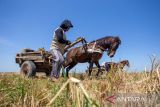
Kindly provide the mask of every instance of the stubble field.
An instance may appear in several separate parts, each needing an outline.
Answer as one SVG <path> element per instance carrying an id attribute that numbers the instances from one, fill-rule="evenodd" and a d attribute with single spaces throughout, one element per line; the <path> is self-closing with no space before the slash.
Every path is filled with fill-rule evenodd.
<path id="1" fill-rule="evenodd" d="M 49 78 L 41 74 L 34 78 L 26 78 L 22 77 L 19 73 L 0 73 L 0 106 L 3 107 L 45 107 L 47 106 L 54 107 L 106 107 L 111 106 L 116 107 L 114 106 L 121 107 L 129 107 L 140 106 L 138 107 L 146 106 L 151 107 L 160 106 L 160 81 L 159 72 L 155 70 L 151 73 L 152 72 L 136 72 L 118 71 L 112 70 L 109 74 L 103 73 L 98 79 L 93 76 L 92 80 L 88 79 L 85 73 L 80 74 L 74 73 L 70 74 L 70 77 L 74 77 L 80 80 L 78 81 L 66 78 L 61 77 L 58 81 L 54 82 L 50 81 Z"/>

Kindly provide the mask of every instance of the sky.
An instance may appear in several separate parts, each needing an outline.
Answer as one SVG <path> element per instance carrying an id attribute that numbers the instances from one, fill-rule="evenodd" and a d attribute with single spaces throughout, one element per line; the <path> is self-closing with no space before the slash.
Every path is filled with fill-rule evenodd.
<path id="1" fill-rule="evenodd" d="M 72 21 L 74 28 L 70 29 L 70 31 L 66 33 L 68 39 L 72 41 L 81 36 L 85 37 L 85 39 L 89 42 L 105 36 L 119 36 L 122 42 L 117 51 L 114 57 L 110 59 L 105 52 L 100 62 L 108 61 L 112 61 L 117 62 L 121 60 L 128 59 L 130 62 L 131 67 L 128 69 L 132 71 L 143 70 L 146 66 L 149 70 L 150 62 L 150 56 L 154 54 L 158 58 L 160 55 L 160 5 L 160 0 L 0 0 L 0 60 L 0 72 L 8 72 L 19 71 L 19 66 L 15 63 L 15 59 L 16 53 L 20 52 L 24 48 L 30 48 L 36 50 L 39 48 L 43 47 L 47 50 L 49 50 L 54 31 L 60 24 L 64 19 L 68 19 Z M 79 71 L 84 71 L 88 65 L 87 63 L 83 64 L 79 64 L 73 69 Z"/>

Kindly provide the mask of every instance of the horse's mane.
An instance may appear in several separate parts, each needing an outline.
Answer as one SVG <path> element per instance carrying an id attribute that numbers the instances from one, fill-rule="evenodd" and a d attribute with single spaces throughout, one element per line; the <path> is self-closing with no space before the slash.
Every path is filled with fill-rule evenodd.
<path id="1" fill-rule="evenodd" d="M 114 36 L 107 36 L 100 38 L 96 40 L 91 41 L 90 43 L 92 43 L 96 41 L 96 42 L 101 41 L 105 39 L 113 37 Z"/>
<path id="2" fill-rule="evenodd" d="M 119 37 L 117 36 L 107 36 L 103 37 L 99 39 L 89 42 L 92 43 L 96 41 L 98 45 L 99 44 L 103 44 L 107 42 L 106 39 L 113 38 L 114 38 L 117 43 L 118 41 L 120 45 L 121 43 L 121 41 Z"/>

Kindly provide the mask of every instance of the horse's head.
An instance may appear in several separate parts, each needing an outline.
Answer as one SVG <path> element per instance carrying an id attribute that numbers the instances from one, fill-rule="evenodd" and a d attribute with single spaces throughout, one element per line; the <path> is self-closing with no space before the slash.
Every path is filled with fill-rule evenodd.
<path id="1" fill-rule="evenodd" d="M 115 55 L 116 51 L 121 43 L 121 41 L 119 37 L 112 37 L 110 40 L 110 45 L 109 46 L 107 55 L 110 57 L 113 57 Z"/>
<path id="2" fill-rule="evenodd" d="M 125 66 L 130 67 L 129 61 L 128 60 L 125 60 L 121 61 L 117 64 L 121 66 L 120 67 L 122 70 Z"/>
<path id="3" fill-rule="evenodd" d="M 130 67 L 129 61 L 127 60 L 123 60 L 125 61 L 125 65 L 129 67 Z"/>

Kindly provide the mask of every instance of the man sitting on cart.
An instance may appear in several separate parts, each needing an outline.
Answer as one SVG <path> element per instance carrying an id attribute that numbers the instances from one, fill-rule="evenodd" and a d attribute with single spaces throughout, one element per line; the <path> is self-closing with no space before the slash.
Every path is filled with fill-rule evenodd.
<path id="1" fill-rule="evenodd" d="M 69 32 L 69 29 L 73 27 L 73 26 L 70 20 L 64 20 L 60 25 L 54 32 L 53 38 L 50 49 L 51 53 L 53 57 L 52 69 L 51 74 L 51 80 L 52 80 L 54 76 L 57 80 L 59 77 L 61 68 L 64 61 L 64 59 L 63 55 L 65 52 L 64 48 L 66 47 L 64 46 L 71 44 L 71 42 L 70 41 L 66 39 L 66 35 L 65 34 L 68 30 Z"/>

